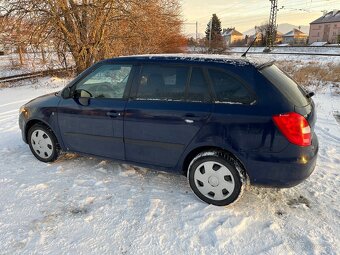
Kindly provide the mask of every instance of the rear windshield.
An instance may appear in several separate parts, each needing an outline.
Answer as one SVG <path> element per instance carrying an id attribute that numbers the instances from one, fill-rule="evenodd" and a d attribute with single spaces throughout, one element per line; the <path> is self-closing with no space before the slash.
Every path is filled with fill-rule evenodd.
<path id="1" fill-rule="evenodd" d="M 306 94 L 302 88 L 293 80 L 275 65 L 271 65 L 266 67 L 259 71 L 286 97 L 291 103 L 292 103 L 296 106 L 300 107 L 305 106 L 309 104 L 309 100 L 306 98 Z"/>

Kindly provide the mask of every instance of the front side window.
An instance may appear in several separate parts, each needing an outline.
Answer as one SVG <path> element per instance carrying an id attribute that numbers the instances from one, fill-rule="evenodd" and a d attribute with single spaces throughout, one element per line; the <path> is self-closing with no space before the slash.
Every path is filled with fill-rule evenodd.
<path id="1" fill-rule="evenodd" d="M 80 95 L 81 97 L 102 98 L 117 98 L 115 99 L 123 98 L 127 83 L 131 72 L 132 66 L 130 65 L 103 65 L 87 76 L 79 82 L 76 86 L 76 90 Z"/>
<path id="2" fill-rule="evenodd" d="M 148 65 L 144 65 L 137 81 L 138 84 L 137 99 L 156 100 L 185 100 L 185 89 L 187 81 L 188 73 L 189 68 L 181 66 L 166 66 Z"/>
<path id="3" fill-rule="evenodd" d="M 240 80 L 225 72 L 219 70 L 209 69 L 208 71 L 212 82 L 213 88 L 215 92 L 216 101 L 223 103 L 235 103 L 248 104 L 254 101 L 254 100 L 250 92 Z"/>

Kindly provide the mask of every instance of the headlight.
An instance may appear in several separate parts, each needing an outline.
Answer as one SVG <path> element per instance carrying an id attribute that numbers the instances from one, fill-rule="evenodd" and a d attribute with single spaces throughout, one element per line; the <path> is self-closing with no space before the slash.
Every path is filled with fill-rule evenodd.
<path id="1" fill-rule="evenodd" d="M 22 105 L 19 110 L 19 114 L 26 111 L 26 109 L 24 105 Z"/>
<path id="2" fill-rule="evenodd" d="M 25 106 L 24 104 L 23 106 L 21 106 L 19 110 L 19 114 L 23 114 L 23 116 L 27 119 L 29 112 L 28 114 L 28 110 Z"/>

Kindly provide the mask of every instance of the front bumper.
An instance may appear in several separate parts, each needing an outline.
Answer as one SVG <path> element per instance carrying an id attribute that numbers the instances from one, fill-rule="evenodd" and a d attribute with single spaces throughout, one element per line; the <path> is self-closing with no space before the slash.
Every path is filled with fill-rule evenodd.
<path id="1" fill-rule="evenodd" d="M 275 187 L 291 187 L 300 183 L 310 176 L 314 170 L 316 165 L 318 151 L 319 147 L 317 137 L 314 133 L 312 145 L 307 147 L 302 147 L 291 144 L 280 153 L 255 153 L 249 155 L 246 167 L 250 179 L 250 183 L 255 185 Z"/>
<path id="2" fill-rule="evenodd" d="M 27 143 L 26 130 L 25 132 L 26 121 L 23 113 L 20 113 L 19 116 L 19 120 L 18 120 L 20 131 L 21 129 L 22 138 L 25 143 Z"/>

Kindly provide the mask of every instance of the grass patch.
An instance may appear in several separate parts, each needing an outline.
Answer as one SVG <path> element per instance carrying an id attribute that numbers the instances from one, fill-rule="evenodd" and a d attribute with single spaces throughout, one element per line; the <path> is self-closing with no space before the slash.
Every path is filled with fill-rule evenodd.
<path id="1" fill-rule="evenodd" d="M 324 65 L 320 65 L 319 63 L 314 62 L 310 62 L 307 64 L 298 61 L 294 62 L 278 61 L 276 63 L 278 67 L 279 67 L 286 72 L 296 81 L 303 86 L 314 86 L 319 87 L 326 83 L 340 83 L 340 64 L 330 63 Z"/>

